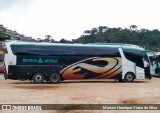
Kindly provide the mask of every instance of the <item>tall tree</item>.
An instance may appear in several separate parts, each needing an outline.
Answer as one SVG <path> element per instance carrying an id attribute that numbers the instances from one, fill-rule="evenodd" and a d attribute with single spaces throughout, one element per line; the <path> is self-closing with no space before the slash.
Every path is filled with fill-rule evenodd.
<path id="1" fill-rule="evenodd" d="M 91 33 L 92 34 L 97 34 L 98 33 L 98 29 L 96 28 L 92 28 Z"/>
<path id="2" fill-rule="evenodd" d="M 85 30 L 84 33 L 84 35 L 90 35 L 91 33 L 91 31 L 89 30 Z"/>
<path id="3" fill-rule="evenodd" d="M 131 25 L 130 28 L 130 30 L 135 31 L 133 30 L 137 31 L 138 28 L 137 25 Z"/>
<path id="4" fill-rule="evenodd" d="M 104 26 L 99 26 L 98 29 L 99 32 L 106 32 L 107 29 L 108 31 L 108 27 Z"/>
<path id="5" fill-rule="evenodd" d="M 48 42 L 52 39 L 52 36 L 50 35 L 45 35 L 45 40 L 43 41 Z"/>

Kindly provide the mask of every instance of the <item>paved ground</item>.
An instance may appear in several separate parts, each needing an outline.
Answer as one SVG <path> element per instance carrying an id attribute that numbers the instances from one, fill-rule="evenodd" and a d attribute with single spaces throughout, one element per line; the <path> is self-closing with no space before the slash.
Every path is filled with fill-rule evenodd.
<path id="1" fill-rule="evenodd" d="M 148 80 L 136 81 L 132 83 L 122 83 L 116 82 L 113 80 L 107 80 L 85 81 L 65 81 L 59 84 L 52 84 L 48 83 L 40 84 L 33 84 L 28 81 L 6 80 L 4 80 L 3 76 L 0 76 L 0 104 L 55 104 L 160 104 L 160 77 L 155 77 L 154 76 L 152 80 Z M 119 113 L 129 113 L 127 112 L 136 113 L 152 113 L 150 112 L 156 113 L 160 112 L 160 111 L 154 110 L 156 111 L 149 111 L 151 110 L 145 111 L 116 111 L 112 110 L 114 111 L 74 111 L 75 112 L 80 113 L 87 112 L 91 113 L 93 112 L 98 113 L 96 112 Z M 55 112 L 58 113 L 62 113 L 66 112 L 68 113 L 72 113 L 73 111 L 65 111 L 67 110 L 60 111 L 57 110 L 53 111 L 42 111 L 46 113 L 51 113 Z M 11 112 L 6 111 L 5 113 L 17 113 L 17 111 L 9 111 Z M 22 111 L 25 113 L 30 113 L 27 111 Z M 39 111 L 34 111 L 34 113 L 39 113 Z M 0 113 L 2 112 L 3 113 L 5 111 L 0 111 Z"/>

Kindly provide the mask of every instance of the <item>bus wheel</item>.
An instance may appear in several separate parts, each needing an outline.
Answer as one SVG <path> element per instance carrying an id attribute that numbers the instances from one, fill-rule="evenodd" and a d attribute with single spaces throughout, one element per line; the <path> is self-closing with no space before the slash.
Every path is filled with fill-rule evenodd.
<path id="1" fill-rule="evenodd" d="M 133 73 L 126 73 L 124 78 L 125 82 L 132 82 L 134 79 L 135 78 Z"/>
<path id="2" fill-rule="evenodd" d="M 50 82 L 54 84 L 55 84 L 59 83 L 61 79 L 61 75 L 58 73 L 52 73 L 49 77 Z"/>
<path id="3" fill-rule="evenodd" d="M 43 83 L 44 79 L 45 79 L 43 74 L 41 73 L 35 73 L 32 78 L 33 79 L 33 83 L 38 83 L 36 84 L 40 83 L 38 84 Z"/>

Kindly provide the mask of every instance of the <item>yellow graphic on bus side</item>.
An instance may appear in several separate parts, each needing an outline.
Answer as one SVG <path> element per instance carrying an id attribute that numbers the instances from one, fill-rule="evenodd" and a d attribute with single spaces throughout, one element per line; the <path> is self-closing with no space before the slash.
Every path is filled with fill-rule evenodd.
<path id="1" fill-rule="evenodd" d="M 91 58 L 85 59 L 68 66 L 61 70 L 60 72 L 62 75 L 64 79 L 84 79 L 85 77 L 88 73 L 86 73 L 89 72 L 91 72 L 97 74 L 97 76 L 93 76 L 92 79 L 109 78 L 111 78 L 117 75 L 122 73 L 122 67 L 121 58 L 119 57 L 111 57 L 113 58 L 105 57 L 93 57 Z M 97 61 L 101 61 L 105 62 L 106 65 L 100 66 L 87 63 L 87 61 L 95 62 Z M 85 72 L 81 70 L 84 69 L 88 71 Z"/>

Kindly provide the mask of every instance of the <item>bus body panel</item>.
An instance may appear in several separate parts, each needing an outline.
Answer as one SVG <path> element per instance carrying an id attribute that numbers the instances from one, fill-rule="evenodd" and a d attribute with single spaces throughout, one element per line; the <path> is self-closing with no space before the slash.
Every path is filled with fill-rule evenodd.
<path id="1" fill-rule="evenodd" d="M 144 77 L 145 74 L 144 71 L 145 73 L 144 68 L 139 68 L 141 67 L 136 66 L 136 75 L 140 75 L 136 77 L 138 78 L 135 79 L 145 79 L 145 75 Z"/>
<path id="2" fill-rule="evenodd" d="M 60 66 L 52 66 L 48 65 L 44 66 L 37 66 L 21 65 L 19 66 L 11 65 L 9 67 L 9 72 L 8 79 L 13 79 L 17 80 L 18 79 L 23 80 L 27 80 L 27 79 L 31 80 L 34 73 L 35 73 L 39 72 L 44 74 L 46 78 L 50 76 L 49 75 L 53 72 L 58 71 L 59 68 L 60 70 Z"/>
<path id="3" fill-rule="evenodd" d="M 106 78 L 110 79 L 117 78 L 117 79 L 122 77 L 122 73 L 121 58 L 108 58 L 103 57 L 101 58 L 97 57 L 93 57 L 93 58 L 82 59 L 82 60 L 67 66 L 65 65 L 44 65 L 46 66 L 38 65 L 19 65 L 15 66 L 13 65 L 9 65 L 9 79 L 31 79 L 33 74 L 37 72 L 43 73 L 44 74 L 47 79 L 52 72 L 57 72 L 61 73 L 62 77 L 62 79 L 66 80 L 77 79 L 102 79 Z M 101 64 L 103 65 L 98 65 L 94 62 L 99 62 L 97 61 L 105 62 Z M 87 64 L 87 60 L 89 64 Z M 44 58 L 42 57 L 41 57 L 42 59 Z M 90 64 L 93 63 L 92 65 Z M 72 59 L 71 57 L 70 59 Z M 109 65 L 108 63 L 109 61 Z"/>
<path id="4" fill-rule="evenodd" d="M 12 43 L 9 42 L 7 43 L 6 44 L 7 52 L 5 54 L 4 61 L 6 62 L 4 62 L 6 66 L 5 69 L 6 67 L 6 69 L 8 73 L 8 66 L 11 65 L 16 65 L 16 61 L 17 63 L 16 59 L 17 61 L 16 56 L 17 55 L 14 55 L 11 49 L 10 44 Z"/>

